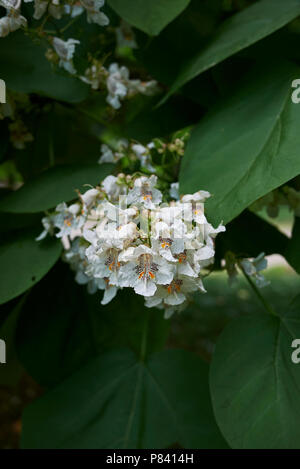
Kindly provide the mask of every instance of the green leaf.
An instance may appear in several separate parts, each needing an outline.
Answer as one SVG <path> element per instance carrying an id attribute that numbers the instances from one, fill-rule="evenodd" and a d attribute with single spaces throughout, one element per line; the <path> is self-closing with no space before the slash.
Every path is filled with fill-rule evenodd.
<path id="1" fill-rule="evenodd" d="M 300 242 L 300 218 L 296 216 L 292 236 L 292 237 L 289 241 L 284 254 L 287 260 L 292 267 L 300 274 L 300 248 L 299 250 Z"/>
<path id="2" fill-rule="evenodd" d="M 213 405 L 217 421 L 223 434 L 231 446 L 236 449 L 300 449 L 299 408 L 300 366 L 292 362 L 291 356 L 294 350 L 291 345 L 295 338 L 300 338 L 300 296 L 298 296 L 284 314 L 279 317 L 264 315 L 245 316 L 233 321 L 225 328 L 218 341 L 211 368 L 210 381 Z"/>
<path id="3" fill-rule="evenodd" d="M 232 55 L 271 34 L 281 28 L 295 18 L 300 14 L 300 0 L 292 0 L 261 0 L 252 5 L 231 17 L 222 24 L 205 47 L 198 52 L 194 57 L 188 59 L 187 63 L 183 65 L 169 92 L 162 102 L 163 102 L 173 93 L 186 83 L 204 71 L 209 69 Z"/>
<path id="4" fill-rule="evenodd" d="M 130 350 L 123 349 L 110 352 L 97 358 L 26 409 L 23 420 L 22 448 L 74 448 L 78 449 L 129 448 L 163 448 L 178 443 L 187 448 L 218 448 L 226 446 L 213 419 L 208 387 L 208 367 L 196 356 L 188 352 L 177 350 L 169 350 L 155 354 L 145 361 L 138 359 Z"/>
<path id="5" fill-rule="evenodd" d="M 27 183 L 17 191 L 1 199 L 0 206 L 0 211 L 14 213 L 33 213 L 47 210 L 54 207 L 61 202 L 67 202 L 77 197 L 75 190 L 85 191 L 84 184 L 93 185 L 99 184 L 111 171 L 113 166 L 108 164 L 103 165 L 93 164 L 86 165 L 78 164 L 72 165 L 66 165 L 56 166 L 44 172 L 39 176 L 33 180 Z"/>
<path id="6" fill-rule="evenodd" d="M 177 17 L 189 4 L 190 0 L 151 0 L 151 2 L 147 0 L 135 0 L 135 3 L 130 0 L 108 0 L 108 4 L 125 20 L 132 25 L 149 34 L 150 35 L 155 35 L 159 34 L 161 30 Z"/>
<path id="7" fill-rule="evenodd" d="M 28 229 L 16 234 L 11 239 L 0 245 L 0 263 L 1 267 L 0 274 L 0 304 L 4 303 L 19 295 L 37 283 L 53 266 L 59 258 L 61 251 L 61 244 L 57 239 L 45 240 L 39 243 L 35 239 L 39 232 L 37 229 Z"/>
<path id="8" fill-rule="evenodd" d="M 1 64 L 1 77 L 6 83 L 7 88 L 18 92 L 27 93 L 37 93 L 51 98 L 73 103 L 81 102 L 87 97 L 89 89 L 87 85 L 61 70 L 54 71 L 45 56 L 48 45 L 41 43 L 34 43 L 30 37 L 26 35 L 21 31 L 18 31 L 1 40 L 0 60 Z"/>
<path id="9" fill-rule="evenodd" d="M 105 307 L 100 304 L 103 294 L 102 290 L 93 295 L 89 295 L 85 286 L 79 285 L 75 282 L 74 275 L 69 266 L 63 263 L 58 263 L 55 267 L 32 291 L 21 313 L 17 334 L 17 348 L 20 359 L 30 375 L 43 386 L 54 386 L 76 371 L 89 360 L 98 354 L 111 347 L 129 347 L 138 353 L 142 334 L 146 323 L 149 321 L 147 336 L 148 351 L 158 351 L 164 346 L 168 332 L 169 321 L 164 320 L 162 312 L 145 308 L 143 299 L 127 289 L 119 292 L 116 298 Z"/>
<path id="10" fill-rule="evenodd" d="M 136 39 L 139 47 L 134 52 L 139 61 L 141 61 L 151 76 L 169 87 L 173 84 L 175 78 L 179 72 L 183 62 L 195 56 L 214 32 L 220 23 L 224 14 L 220 0 L 191 0 L 187 8 L 157 36 L 152 38 L 150 42 L 148 36 L 136 30 Z M 214 85 L 211 86 L 207 77 L 200 77 L 196 93 L 193 94 L 197 100 L 206 99 L 216 95 L 216 90 Z M 185 89 L 180 92 L 184 93 Z"/>
<path id="11" fill-rule="evenodd" d="M 299 69 L 287 64 L 256 68 L 249 75 L 233 96 L 223 101 L 206 116 L 194 130 L 187 146 L 180 173 L 181 193 L 190 193 L 202 189 L 210 191 L 213 196 L 207 203 L 208 215 L 215 224 L 222 220 L 227 223 L 238 215 L 254 201 L 294 177 L 300 173 L 300 161 L 298 151 L 300 144 L 300 135 L 299 131 L 300 117 L 298 107 L 291 102 L 290 93 L 292 80 L 299 75 Z"/>
<path id="12" fill-rule="evenodd" d="M 199 121 L 199 107 L 193 103 L 184 99 L 180 96 L 176 96 L 175 99 L 171 99 L 166 105 L 157 109 L 153 108 L 153 101 L 147 97 L 148 104 L 143 106 L 141 111 L 137 113 L 137 99 L 128 102 L 128 106 L 124 105 L 124 115 L 125 119 L 120 121 L 116 127 L 116 132 L 121 136 L 146 143 L 148 143 L 151 139 L 159 137 L 168 136 L 172 133 Z M 135 106 L 135 112 L 134 117 L 124 122 L 128 117 L 130 110 Z"/>

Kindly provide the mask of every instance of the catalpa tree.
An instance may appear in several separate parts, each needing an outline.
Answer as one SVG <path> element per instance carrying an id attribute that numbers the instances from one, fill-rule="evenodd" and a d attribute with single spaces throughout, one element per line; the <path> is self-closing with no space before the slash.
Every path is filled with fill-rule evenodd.
<path id="1" fill-rule="evenodd" d="M 21 448 L 169 448 L 300 448 L 298 418 L 300 378 L 297 348 L 300 342 L 300 297 L 284 299 L 284 308 L 266 299 L 268 256 L 279 253 L 291 265 L 295 279 L 300 272 L 300 106 L 300 21 L 300 0 L 54 0 L 0 0 L 0 77 L 1 81 L 0 128 L 1 139 L 0 154 L 0 335 L 3 352 L 0 366 L 1 384 L 21 366 L 44 390 L 23 412 Z M 245 278 L 256 310 L 248 314 L 238 310 L 219 327 L 207 357 L 190 351 L 190 342 L 180 348 L 172 346 L 169 333 L 178 317 L 187 322 L 190 312 L 202 322 L 201 311 L 209 291 L 207 277 L 221 271 L 228 279 L 228 289 L 241 277 Z M 295 220 L 292 236 L 288 238 L 273 222 L 285 207 Z"/>

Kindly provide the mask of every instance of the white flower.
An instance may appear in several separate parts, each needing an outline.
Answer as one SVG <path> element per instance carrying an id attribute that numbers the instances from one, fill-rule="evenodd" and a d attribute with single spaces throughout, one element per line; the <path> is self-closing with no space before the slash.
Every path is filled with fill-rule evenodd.
<path id="1" fill-rule="evenodd" d="M 124 157 L 128 148 L 128 141 L 125 139 L 120 139 L 117 144 L 117 148 L 114 152 L 108 145 L 104 144 L 101 145 L 101 149 L 102 155 L 99 160 L 99 164 L 106 163 L 117 163 L 120 159 Z"/>
<path id="2" fill-rule="evenodd" d="M 135 80 L 130 79 L 129 71 L 127 67 L 123 66 L 120 66 L 116 63 L 112 63 L 108 69 L 108 76 L 106 82 L 107 88 L 109 93 L 107 97 L 107 101 L 113 108 L 117 110 L 121 107 L 121 102 L 126 96 L 131 97 L 139 93 L 147 95 L 153 95 L 157 90 L 157 84 L 154 80 L 147 82 L 142 82 L 139 79 Z"/>
<path id="3" fill-rule="evenodd" d="M 119 160 L 115 158 L 115 154 L 114 153 L 108 145 L 104 144 L 103 145 L 102 143 L 101 148 L 102 155 L 99 160 L 100 165 L 102 163 L 114 163 L 118 161 Z"/>
<path id="4" fill-rule="evenodd" d="M 63 68 L 67 71 L 72 74 L 76 73 L 73 63 L 73 58 L 75 51 L 75 46 L 81 42 L 71 38 L 66 41 L 64 41 L 57 37 L 53 37 L 53 46 L 60 59 L 59 66 Z"/>
<path id="5" fill-rule="evenodd" d="M 178 275 L 184 275 L 190 277 L 198 277 L 201 269 L 200 264 L 197 258 L 197 251 L 190 249 L 184 249 L 183 251 L 177 254 L 174 254 L 175 259 L 179 262 L 176 266 Z"/>
<path id="6" fill-rule="evenodd" d="M 90 85 L 93 90 L 98 90 L 104 79 L 107 75 L 107 71 L 99 60 L 94 59 L 90 67 L 88 67 L 85 71 L 85 72 L 84 76 L 80 76 L 80 79 L 84 82 Z"/>
<path id="7" fill-rule="evenodd" d="M 147 96 L 151 96 L 157 93 L 158 91 L 158 86 L 157 81 L 153 80 L 148 81 L 144 82 L 140 80 L 130 80 L 129 85 L 129 91 L 131 94 L 135 94 L 139 93 L 143 94 Z"/>
<path id="8" fill-rule="evenodd" d="M 154 296 L 150 299 L 146 301 L 146 306 L 151 307 L 156 307 L 160 305 L 175 306 L 181 305 L 186 301 L 187 297 L 186 295 L 192 292 L 200 291 L 204 293 L 206 291 L 203 286 L 201 279 L 196 279 L 184 276 L 185 275 L 178 275 L 168 284 L 163 286 L 159 286 Z"/>
<path id="9" fill-rule="evenodd" d="M 120 232 L 120 227 L 126 225 L 136 217 L 138 213 L 138 211 L 136 207 L 132 207 L 125 209 L 123 209 L 107 201 L 105 201 L 103 206 L 104 208 L 104 212 L 109 220 L 116 222 L 116 225 Z M 122 202 L 122 197 L 121 200 Z"/>
<path id="10" fill-rule="evenodd" d="M 84 225 L 85 219 L 80 213 L 80 204 L 74 204 L 69 207 L 64 203 L 60 203 L 56 208 L 56 214 L 53 218 L 53 222 L 55 227 L 57 227 L 60 231 L 56 235 L 56 237 L 61 238 L 65 236 L 71 236 L 74 231 L 80 229 Z"/>
<path id="11" fill-rule="evenodd" d="M 72 19 L 82 14 L 84 10 L 84 9 L 82 6 L 78 5 L 70 5 L 66 4 L 65 6 L 64 4 L 64 9 L 65 13 L 70 15 Z"/>
<path id="12" fill-rule="evenodd" d="M 106 193 L 110 199 L 112 201 L 116 201 L 118 200 L 120 195 L 124 195 L 127 194 L 127 186 L 119 180 L 121 179 L 114 176 L 110 175 L 109 174 L 102 182 L 101 186 Z"/>
<path id="13" fill-rule="evenodd" d="M 162 200 L 162 193 L 158 189 L 154 188 L 157 183 L 157 176 L 153 175 L 148 178 L 143 176 L 135 180 L 133 189 L 129 191 L 128 196 L 128 203 L 131 204 L 143 205 L 146 209 L 155 209 L 155 206 L 160 204 Z"/>
<path id="14" fill-rule="evenodd" d="M 15 11 L 19 9 L 21 5 L 21 0 L 0 0 L 0 6 L 4 7 L 8 11 Z"/>
<path id="15" fill-rule="evenodd" d="M 179 254 L 183 252 L 185 248 L 185 243 L 184 239 L 185 233 L 183 232 L 185 226 L 181 220 L 177 220 L 171 227 L 163 222 L 157 222 L 153 228 L 151 239 L 151 242 L 154 249 L 159 252 L 160 255 L 169 261 L 176 262 L 175 254 Z"/>
<path id="16" fill-rule="evenodd" d="M 118 48 L 120 48 L 127 47 L 132 49 L 137 48 L 137 45 L 135 40 L 135 36 L 132 29 L 130 25 L 124 21 L 122 21 L 120 27 L 116 28 L 116 32 L 117 44 Z"/>
<path id="17" fill-rule="evenodd" d="M 132 144 L 132 149 L 135 154 L 140 161 L 141 163 L 141 167 L 146 169 L 150 172 L 155 172 L 155 168 L 152 165 L 151 153 L 148 145 L 148 148 L 140 144 Z"/>
<path id="18" fill-rule="evenodd" d="M 101 249 L 98 250 L 91 246 L 86 250 L 85 254 L 89 264 L 86 271 L 89 275 L 91 275 L 95 278 L 101 279 L 106 278 L 111 285 L 119 286 L 119 273 L 121 265 L 118 259 L 120 250 L 114 248 L 110 248 L 102 251 Z"/>
<path id="19" fill-rule="evenodd" d="M 64 7 L 59 4 L 59 0 L 52 0 L 49 5 L 48 11 L 51 16 L 56 19 L 61 19 L 63 15 L 64 11 Z"/>
<path id="20" fill-rule="evenodd" d="M 95 23 L 101 26 L 105 26 L 109 24 L 109 19 L 104 13 L 100 11 L 100 8 L 102 8 L 104 4 L 104 0 L 80 0 L 81 5 L 83 6 L 87 13 L 87 19 L 88 23 Z"/>
<path id="21" fill-rule="evenodd" d="M 17 11 L 11 10 L 9 11 L 8 11 L 6 16 L 0 18 L 0 37 L 4 37 L 8 35 L 10 32 L 14 32 L 15 31 L 21 27 L 25 27 L 27 24 L 27 19 L 20 15 L 21 14 Z"/>
<path id="22" fill-rule="evenodd" d="M 252 260 L 248 259 L 243 259 L 240 263 L 241 266 L 244 271 L 249 277 L 253 277 L 256 283 L 259 288 L 262 288 L 270 284 L 260 272 L 266 269 L 268 263 L 266 258 L 265 260 L 265 253 L 260 253 L 256 258 Z"/>
<path id="23" fill-rule="evenodd" d="M 33 18 L 37 20 L 41 19 L 44 14 L 46 13 L 48 6 L 49 3 L 48 0 L 44 1 L 45 0 L 35 0 L 34 3 L 34 13 Z"/>
<path id="24" fill-rule="evenodd" d="M 129 78 L 129 70 L 124 66 L 119 67 L 118 63 L 114 63 L 109 66 L 108 72 L 109 74 L 106 82 L 108 91 L 109 93 L 107 98 L 107 102 L 115 109 L 118 109 L 122 106 L 120 101 L 126 97 L 128 90 L 127 86 Z"/>
<path id="25" fill-rule="evenodd" d="M 174 275 L 174 266 L 170 265 L 167 261 L 159 256 L 150 248 L 144 245 L 141 245 L 136 248 L 131 247 L 119 255 L 119 260 L 124 264 L 120 270 L 120 287 L 131 286 L 137 294 L 148 297 L 153 295 L 157 288 L 157 284 L 163 285 L 171 282 Z"/>
<path id="26" fill-rule="evenodd" d="M 190 194 L 182 196 L 181 201 L 182 203 L 195 202 L 205 202 L 211 195 L 209 192 L 205 191 L 199 191 L 193 194 Z"/>
<path id="27" fill-rule="evenodd" d="M 101 302 L 102 305 L 105 305 L 109 303 L 112 299 L 114 299 L 118 291 L 118 289 L 115 285 L 111 285 L 109 282 L 109 279 L 105 278 L 103 279 L 99 279 L 100 282 L 102 282 L 102 287 L 100 288 L 105 290 L 104 293 L 103 298 Z"/>
<path id="28" fill-rule="evenodd" d="M 40 241 L 44 239 L 48 234 L 53 235 L 54 233 L 54 217 L 55 216 L 51 215 L 43 218 L 42 219 L 42 224 L 44 228 L 44 229 L 40 235 L 36 238 L 36 241 Z"/>
<path id="29" fill-rule="evenodd" d="M 100 193 L 98 189 L 95 189 L 94 188 L 87 190 L 85 193 L 80 195 L 80 197 L 84 205 L 84 208 L 87 209 L 92 205 L 94 204 L 96 200 Z"/>
<path id="30" fill-rule="evenodd" d="M 171 184 L 169 194 L 170 192 L 170 197 L 175 200 L 179 200 L 180 196 L 179 195 L 179 182 L 176 182 Z"/>

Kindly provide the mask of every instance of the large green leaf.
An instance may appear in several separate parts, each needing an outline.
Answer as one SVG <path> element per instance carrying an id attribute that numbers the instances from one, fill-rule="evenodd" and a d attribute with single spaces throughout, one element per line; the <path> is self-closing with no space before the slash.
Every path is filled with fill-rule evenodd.
<path id="1" fill-rule="evenodd" d="M 213 196 L 207 203 L 208 213 L 212 221 L 218 222 L 222 219 L 226 224 L 254 201 L 294 177 L 300 173 L 300 160 L 299 156 L 300 138 L 299 128 L 300 118 L 298 108 L 290 99 L 291 82 L 299 73 L 299 69 L 291 65 L 281 63 L 280 65 L 256 68 L 250 73 L 234 95 L 223 101 L 206 116 L 195 129 L 187 146 L 180 173 L 181 192 L 188 193 L 202 189 L 210 191 Z"/>
<path id="2" fill-rule="evenodd" d="M 186 8 L 190 1 L 191 0 L 135 0 L 133 3 L 132 0 L 108 0 L 108 4 L 125 20 L 132 25 L 151 35 L 155 35 L 159 34 L 161 30 L 181 13 Z"/>
<path id="3" fill-rule="evenodd" d="M 39 234 L 39 229 L 28 229 L 16 234 L 11 239 L 0 245 L 0 263 L 1 267 L 0 274 L 0 304 L 4 303 L 19 295 L 37 283 L 51 268 L 55 264 L 59 257 L 61 252 L 61 245 L 60 241 L 51 239 L 40 242 L 35 241 L 35 237 Z"/>
<path id="4" fill-rule="evenodd" d="M 93 295 L 89 295 L 85 286 L 79 285 L 75 282 L 74 274 L 66 264 L 58 263 L 55 267 L 32 291 L 22 311 L 18 325 L 17 340 L 17 348 L 20 359 L 30 375 L 41 384 L 47 386 L 54 386 L 71 374 L 96 355 L 111 347 L 128 347 L 137 352 L 139 351 L 141 338 L 144 329 L 147 324 L 147 342 L 149 351 L 158 351 L 164 346 L 168 332 L 169 321 L 164 320 L 162 312 L 145 308 L 143 298 L 128 290 L 120 291 L 115 299 L 105 307 L 100 304 L 103 294 L 102 290 Z"/>
<path id="5" fill-rule="evenodd" d="M 76 193 L 76 189 L 84 191 L 84 184 L 94 185 L 98 184 L 112 171 L 112 165 L 107 164 L 103 165 L 92 164 L 86 165 L 75 164 L 73 165 L 66 165 L 56 166 L 44 172 L 39 176 L 26 184 L 18 190 L 2 199 L 0 203 L 0 211 L 15 213 L 31 213 L 43 211 L 54 207 L 61 202 L 67 202 L 77 197 Z"/>
<path id="6" fill-rule="evenodd" d="M 218 341 L 211 368 L 210 380 L 213 405 L 217 421 L 223 434 L 233 448 L 262 449 L 300 449 L 299 406 L 300 366 L 293 363 L 291 357 L 294 350 L 291 346 L 293 340 L 300 337 L 300 297 L 298 296 L 284 314 L 279 317 L 263 315 L 245 316 L 233 321 L 226 327 Z"/>
<path id="7" fill-rule="evenodd" d="M 45 56 L 47 45 L 34 43 L 30 37 L 21 31 L 17 31 L 6 38 L 2 38 L 0 51 L 1 73 L 1 78 L 5 80 L 8 89 L 24 93 L 36 93 L 47 96 L 51 98 L 73 103 L 83 101 L 88 95 L 88 86 L 78 79 L 71 76 L 61 70 L 54 71 Z"/>
<path id="8" fill-rule="evenodd" d="M 71 448 L 75 449 L 124 448 L 163 448 L 179 442 L 185 448 L 218 448 L 226 446 L 214 421 L 208 389 L 208 367 L 197 357 L 189 352 L 171 350 L 160 352 L 147 359 L 139 358 L 126 348 L 102 355 L 28 407 L 24 415 L 22 444 L 23 448 Z"/>
<path id="9" fill-rule="evenodd" d="M 292 236 L 292 237 L 289 241 L 284 254 L 287 260 L 294 269 L 300 274 L 300 218 L 296 216 Z"/>
<path id="10" fill-rule="evenodd" d="M 185 63 L 183 65 L 169 92 L 164 100 L 186 83 L 204 71 L 209 69 L 225 59 L 276 31 L 288 23 L 300 14 L 300 0 L 295 0 L 261 0 L 225 21 L 215 33 L 207 45 Z"/>

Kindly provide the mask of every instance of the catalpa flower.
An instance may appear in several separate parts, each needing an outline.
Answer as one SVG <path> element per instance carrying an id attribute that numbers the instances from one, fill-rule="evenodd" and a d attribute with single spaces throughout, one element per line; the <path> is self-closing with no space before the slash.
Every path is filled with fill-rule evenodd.
<path id="1" fill-rule="evenodd" d="M 72 232 L 79 229 L 83 226 L 84 222 L 84 217 L 80 213 L 80 204 L 74 204 L 69 207 L 64 203 L 62 203 L 57 206 L 56 210 L 56 214 L 53 218 L 53 222 L 54 226 L 60 230 L 56 235 L 56 237 L 61 238 L 65 236 L 69 236 L 72 235 Z"/>
<path id="2" fill-rule="evenodd" d="M 33 17 L 37 20 L 41 19 L 44 14 L 48 11 L 49 14 L 56 19 L 61 19 L 63 14 L 65 11 L 65 9 L 63 5 L 61 5 L 59 0 L 24 0 L 25 3 L 30 3 L 34 1 L 34 13 Z"/>
<path id="3" fill-rule="evenodd" d="M 75 51 L 75 46 L 81 41 L 69 38 L 66 42 L 57 37 L 53 37 L 53 46 L 59 58 L 59 66 L 63 68 L 71 74 L 77 74 L 73 64 L 73 58 Z"/>
<path id="4" fill-rule="evenodd" d="M 149 177 L 143 176 L 135 180 L 133 189 L 129 191 L 128 196 L 128 203 L 143 206 L 147 209 L 155 209 L 156 206 L 160 204 L 162 200 L 162 196 L 161 192 L 157 189 L 155 187 L 157 183 L 157 176 L 153 175 Z"/>
<path id="5" fill-rule="evenodd" d="M 120 282 L 120 286 L 123 287 L 129 286 L 134 288 L 135 292 L 146 297 L 151 296 L 154 294 L 157 288 L 157 284 L 168 284 L 172 279 L 174 275 L 174 266 L 170 264 L 149 247 L 145 245 L 141 245 L 135 248 L 131 247 L 119 255 L 119 259 L 123 264 L 120 273 L 121 278 Z"/>
<path id="6" fill-rule="evenodd" d="M 101 26 L 105 26 L 109 24 L 109 18 L 102 12 L 100 10 L 104 5 L 105 1 L 103 0 L 80 0 L 82 7 L 86 10 L 87 14 L 87 19 L 88 23 L 95 23 Z"/>
<path id="7" fill-rule="evenodd" d="M 260 272 L 266 269 L 268 264 L 267 259 L 265 259 L 265 253 L 260 253 L 257 257 L 252 260 L 250 259 L 244 259 L 239 262 L 241 266 L 244 271 L 248 276 L 253 278 L 259 288 L 262 288 L 270 284 Z"/>
<path id="8" fill-rule="evenodd" d="M 107 88 L 109 93 L 107 97 L 107 101 L 113 108 L 117 110 L 121 107 L 121 101 L 127 96 L 133 96 L 139 93 L 147 95 L 151 95 L 157 92 L 157 85 L 156 81 L 152 80 L 148 82 L 142 82 L 139 79 L 135 80 L 130 79 L 130 74 L 128 68 L 124 66 L 120 66 L 116 63 L 112 63 L 108 69 L 108 76 L 106 82 Z"/>
<path id="9" fill-rule="evenodd" d="M 214 239 L 218 233 L 226 229 L 221 225 L 215 230 L 204 217 L 204 203 L 209 194 L 204 191 L 185 196 L 185 202 L 175 200 L 162 204 L 164 195 L 157 186 L 159 182 L 156 175 L 148 176 L 118 174 L 107 176 L 97 188 L 90 188 L 83 194 L 79 194 L 79 201 L 68 206 L 64 203 L 59 204 L 54 212 L 41 220 L 45 229 L 38 239 L 44 238 L 47 233 L 54 234 L 63 240 L 65 251 L 64 260 L 69 263 L 75 274 L 75 279 L 79 284 L 86 285 L 90 294 L 99 290 L 105 290 L 101 303 L 105 305 L 115 297 L 120 288 L 133 288 L 136 294 L 143 296 L 148 307 L 156 307 L 165 310 L 165 317 L 170 317 L 174 312 L 183 310 L 194 292 L 205 292 L 202 281 L 203 271 L 214 262 Z M 250 274 L 257 276 L 261 266 L 258 258 L 251 263 L 251 273 L 249 265 L 244 265 Z M 200 213 L 195 213 L 195 204 L 200 204 Z M 166 188 L 166 201 L 169 196 L 169 188 Z"/>
<path id="10" fill-rule="evenodd" d="M 13 32 L 17 30 L 22 27 L 26 27 L 27 26 L 27 22 L 26 18 L 21 15 L 20 14 L 18 10 L 10 9 L 8 9 L 7 12 L 6 16 L 0 18 L 0 37 L 4 37 L 6 36 L 11 32 Z"/>

